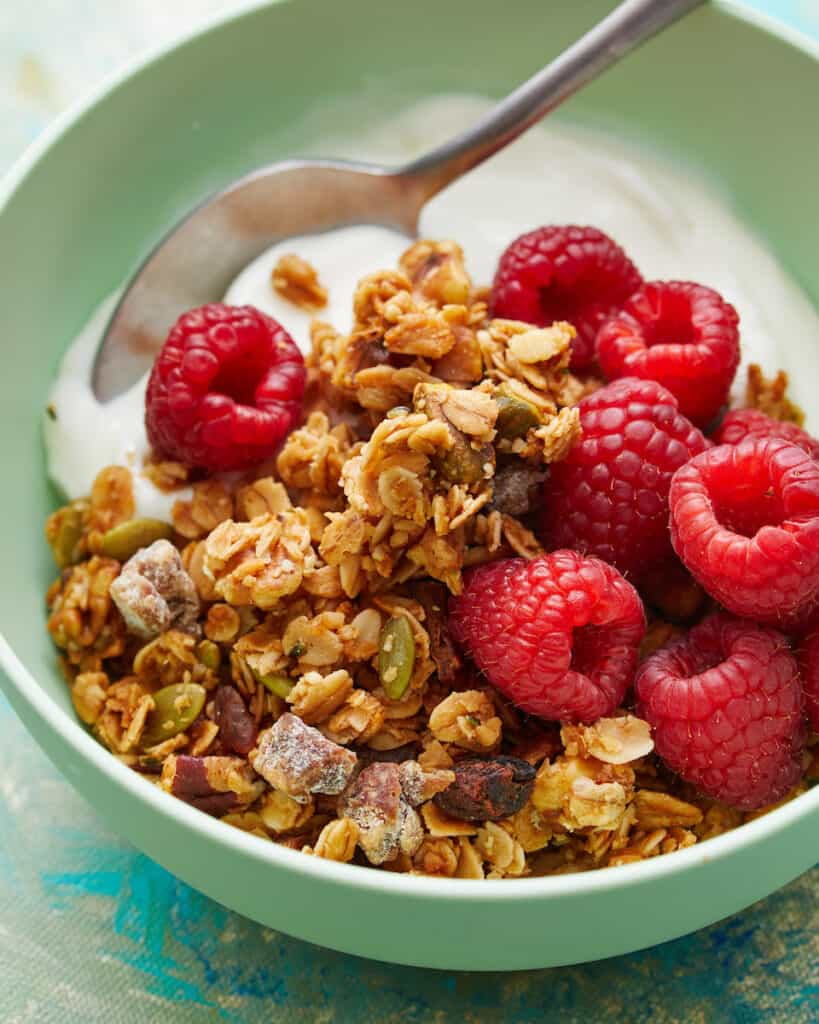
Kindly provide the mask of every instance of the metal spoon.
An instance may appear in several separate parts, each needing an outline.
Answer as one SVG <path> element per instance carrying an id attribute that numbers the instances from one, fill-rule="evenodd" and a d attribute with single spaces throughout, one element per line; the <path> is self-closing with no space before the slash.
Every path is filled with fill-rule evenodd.
<path id="1" fill-rule="evenodd" d="M 174 227 L 135 273 L 109 322 L 95 360 L 91 382 L 96 396 L 104 402 L 131 386 L 151 364 L 176 318 L 185 310 L 220 298 L 239 271 L 278 239 L 358 223 L 381 224 L 415 236 L 420 210 L 431 197 L 506 145 L 636 47 L 705 1 L 701 0 L 627 0 L 568 49 L 500 102 L 473 128 L 406 165 L 395 168 L 326 161 L 286 161 L 257 170 L 202 203 Z"/>

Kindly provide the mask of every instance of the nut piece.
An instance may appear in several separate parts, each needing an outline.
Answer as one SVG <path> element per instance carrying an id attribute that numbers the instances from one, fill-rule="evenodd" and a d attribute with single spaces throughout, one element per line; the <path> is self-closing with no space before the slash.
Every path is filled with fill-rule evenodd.
<path id="1" fill-rule="evenodd" d="M 370 862 L 377 865 L 393 860 L 402 852 L 412 857 L 423 840 L 423 831 L 419 817 L 402 795 L 401 779 L 399 766 L 392 763 L 376 762 L 364 769 L 357 777 L 348 791 L 344 793 L 339 804 L 339 814 L 353 820 L 359 827 L 359 844 Z"/>
<path id="2" fill-rule="evenodd" d="M 255 744 L 257 730 L 255 720 L 248 710 L 242 697 L 234 687 L 226 685 L 220 685 L 214 693 L 214 718 L 219 727 L 221 739 L 226 747 L 232 752 L 243 756 L 248 754 Z"/>
<path id="3" fill-rule="evenodd" d="M 160 539 L 130 558 L 110 587 L 110 595 L 123 617 L 128 631 L 142 638 L 150 638 L 172 628 L 195 636 L 199 634 L 198 617 L 200 605 L 194 582 L 184 568 L 178 551 L 168 540 Z"/>
<path id="4" fill-rule="evenodd" d="M 239 758 L 214 756 L 204 758 L 172 754 L 167 757 L 163 765 L 160 785 L 163 789 L 209 814 L 220 816 L 236 807 L 250 805 L 261 793 L 265 785 L 257 779 L 246 762 Z"/>
<path id="5" fill-rule="evenodd" d="M 338 818 L 325 825 L 318 837 L 313 852 L 315 856 L 340 862 L 349 862 L 353 858 L 359 835 L 359 829 L 355 822 L 348 818 Z"/>
<path id="6" fill-rule="evenodd" d="M 300 803 L 307 803 L 313 793 L 333 795 L 343 792 L 357 763 L 355 754 L 325 738 L 317 729 L 308 726 L 296 716 L 285 712 L 272 727 L 261 734 L 257 749 L 250 754 L 251 765 L 273 787 L 282 791 Z"/>
<path id="7" fill-rule="evenodd" d="M 500 741 L 502 725 L 500 718 L 496 716 L 494 705 L 484 692 L 474 690 L 459 692 L 453 692 L 434 708 L 429 718 L 429 727 L 434 737 L 442 742 L 452 742 L 463 748 L 477 752 L 484 752 L 494 747 Z"/>
<path id="8" fill-rule="evenodd" d="M 533 766 L 524 761 L 512 757 L 500 756 L 491 760 L 475 759 L 470 758 L 456 763 L 454 767 L 455 782 L 435 797 L 435 804 L 451 817 L 471 821 L 497 820 L 513 815 L 525 805 L 532 791 L 536 772 Z"/>

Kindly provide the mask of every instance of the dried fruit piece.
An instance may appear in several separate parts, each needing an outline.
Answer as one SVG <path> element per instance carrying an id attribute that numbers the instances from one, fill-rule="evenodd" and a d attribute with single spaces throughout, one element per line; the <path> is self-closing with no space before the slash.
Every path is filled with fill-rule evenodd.
<path id="1" fill-rule="evenodd" d="M 455 781 L 446 789 L 435 796 L 434 801 L 446 814 L 458 819 L 470 821 L 497 820 L 514 814 L 524 806 L 532 792 L 536 773 L 534 767 L 525 761 L 513 757 L 500 756 L 490 759 L 467 759 L 454 764 Z"/>
<path id="2" fill-rule="evenodd" d="M 141 739 L 141 749 L 153 746 L 181 733 L 191 725 L 203 710 L 207 692 L 201 685 L 193 683 L 180 683 L 167 686 L 153 694 L 154 710 L 149 713 Z"/>
<path id="3" fill-rule="evenodd" d="M 415 661 L 415 641 L 409 619 L 402 614 L 390 618 L 382 628 L 379 644 L 378 667 L 379 676 L 386 695 L 393 700 L 400 700 L 406 691 L 413 673 Z"/>
<path id="4" fill-rule="evenodd" d="M 138 518 L 129 520 L 113 527 L 102 536 L 100 547 L 101 553 L 122 562 L 127 561 L 138 551 L 161 539 L 170 540 L 174 531 L 170 524 L 156 518 Z"/>
<path id="5" fill-rule="evenodd" d="M 253 747 L 256 737 L 256 723 L 248 711 L 244 701 L 238 691 L 233 686 L 223 685 L 217 688 L 214 695 L 214 718 L 219 727 L 222 740 L 227 748 L 237 754 L 246 755 Z"/>

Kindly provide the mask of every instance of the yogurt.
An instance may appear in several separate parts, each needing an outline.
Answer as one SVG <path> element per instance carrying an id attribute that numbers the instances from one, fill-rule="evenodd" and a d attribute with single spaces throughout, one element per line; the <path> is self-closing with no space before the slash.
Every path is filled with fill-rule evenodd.
<path id="1" fill-rule="evenodd" d="M 736 396 L 743 394 L 746 364 L 758 361 L 769 374 L 782 367 L 791 374 L 793 396 L 816 421 L 812 389 L 819 350 L 819 317 L 811 304 L 751 232 L 730 211 L 713 189 L 690 173 L 607 133 L 553 123 L 538 127 L 431 201 L 421 215 L 421 236 L 454 239 L 464 247 L 468 269 L 476 283 L 489 284 L 501 252 L 514 237 L 544 223 L 577 223 L 598 226 L 620 243 L 647 279 L 692 280 L 716 288 L 740 313 L 742 361 L 735 383 Z M 99 308 L 65 354 L 49 401 L 57 418 L 46 418 L 45 431 L 49 476 L 68 498 L 86 495 L 97 472 L 106 464 L 123 464 L 134 470 L 137 514 L 169 518 L 171 504 L 187 492 L 163 493 L 139 472 L 148 447 L 143 420 L 146 377 L 108 404 L 98 404 L 89 387 L 94 352 L 118 296 L 111 296 Z M 329 293 L 329 305 L 319 315 L 343 332 L 351 328 L 353 291 L 359 278 L 378 269 L 394 266 L 409 240 L 394 231 L 361 225 L 314 236 L 290 238 L 268 250 L 239 274 L 224 297 L 231 304 L 252 304 L 280 321 L 306 353 L 311 316 L 274 294 L 270 284 L 271 270 L 283 252 L 295 252 L 312 263 Z M 321 152 L 388 163 L 404 161 L 473 123 L 488 106 L 484 99 L 455 96 L 420 103 L 362 140 L 322 140 Z"/>

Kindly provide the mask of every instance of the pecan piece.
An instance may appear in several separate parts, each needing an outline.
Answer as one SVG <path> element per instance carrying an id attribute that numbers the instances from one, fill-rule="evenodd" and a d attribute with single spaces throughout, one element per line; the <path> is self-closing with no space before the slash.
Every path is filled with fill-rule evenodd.
<path id="1" fill-rule="evenodd" d="M 435 796 L 434 801 L 444 812 L 455 818 L 470 821 L 496 820 L 515 814 L 527 801 L 532 791 L 536 772 L 533 766 L 517 758 L 501 756 L 491 759 L 466 759 L 454 765 L 455 780 L 448 788 Z"/>
<path id="2" fill-rule="evenodd" d="M 379 865 L 396 859 L 400 853 L 413 856 L 423 840 L 423 830 L 419 816 L 403 796 L 399 765 L 376 762 L 364 769 L 344 794 L 339 804 L 339 815 L 350 818 L 359 828 L 359 844 L 371 864 Z"/>
<path id="3" fill-rule="evenodd" d="M 271 728 L 262 733 L 256 750 L 251 752 L 251 765 L 273 787 L 282 791 L 300 803 L 307 803 L 314 793 L 333 795 L 344 791 L 356 764 L 356 754 L 327 739 L 316 729 L 307 725 L 295 715 L 289 712 L 282 715 Z"/>
<path id="4" fill-rule="evenodd" d="M 264 784 L 257 780 L 249 766 L 240 758 L 215 756 L 197 757 L 186 755 L 171 755 L 166 758 L 162 771 L 161 785 L 166 791 L 208 814 L 220 816 L 236 807 L 248 805 L 259 796 Z"/>
<path id="5" fill-rule="evenodd" d="M 169 541 L 162 539 L 139 551 L 126 562 L 119 575 L 110 585 L 110 595 L 123 617 L 128 631 L 142 638 L 150 638 L 173 628 L 185 633 L 198 636 L 199 599 L 193 581 L 184 568 L 178 551 Z"/>
<path id="6" fill-rule="evenodd" d="M 231 751 L 244 756 L 253 748 L 256 738 L 256 724 L 239 692 L 232 686 L 220 685 L 214 695 L 214 717 L 220 731 L 220 736 L 224 745 Z"/>

